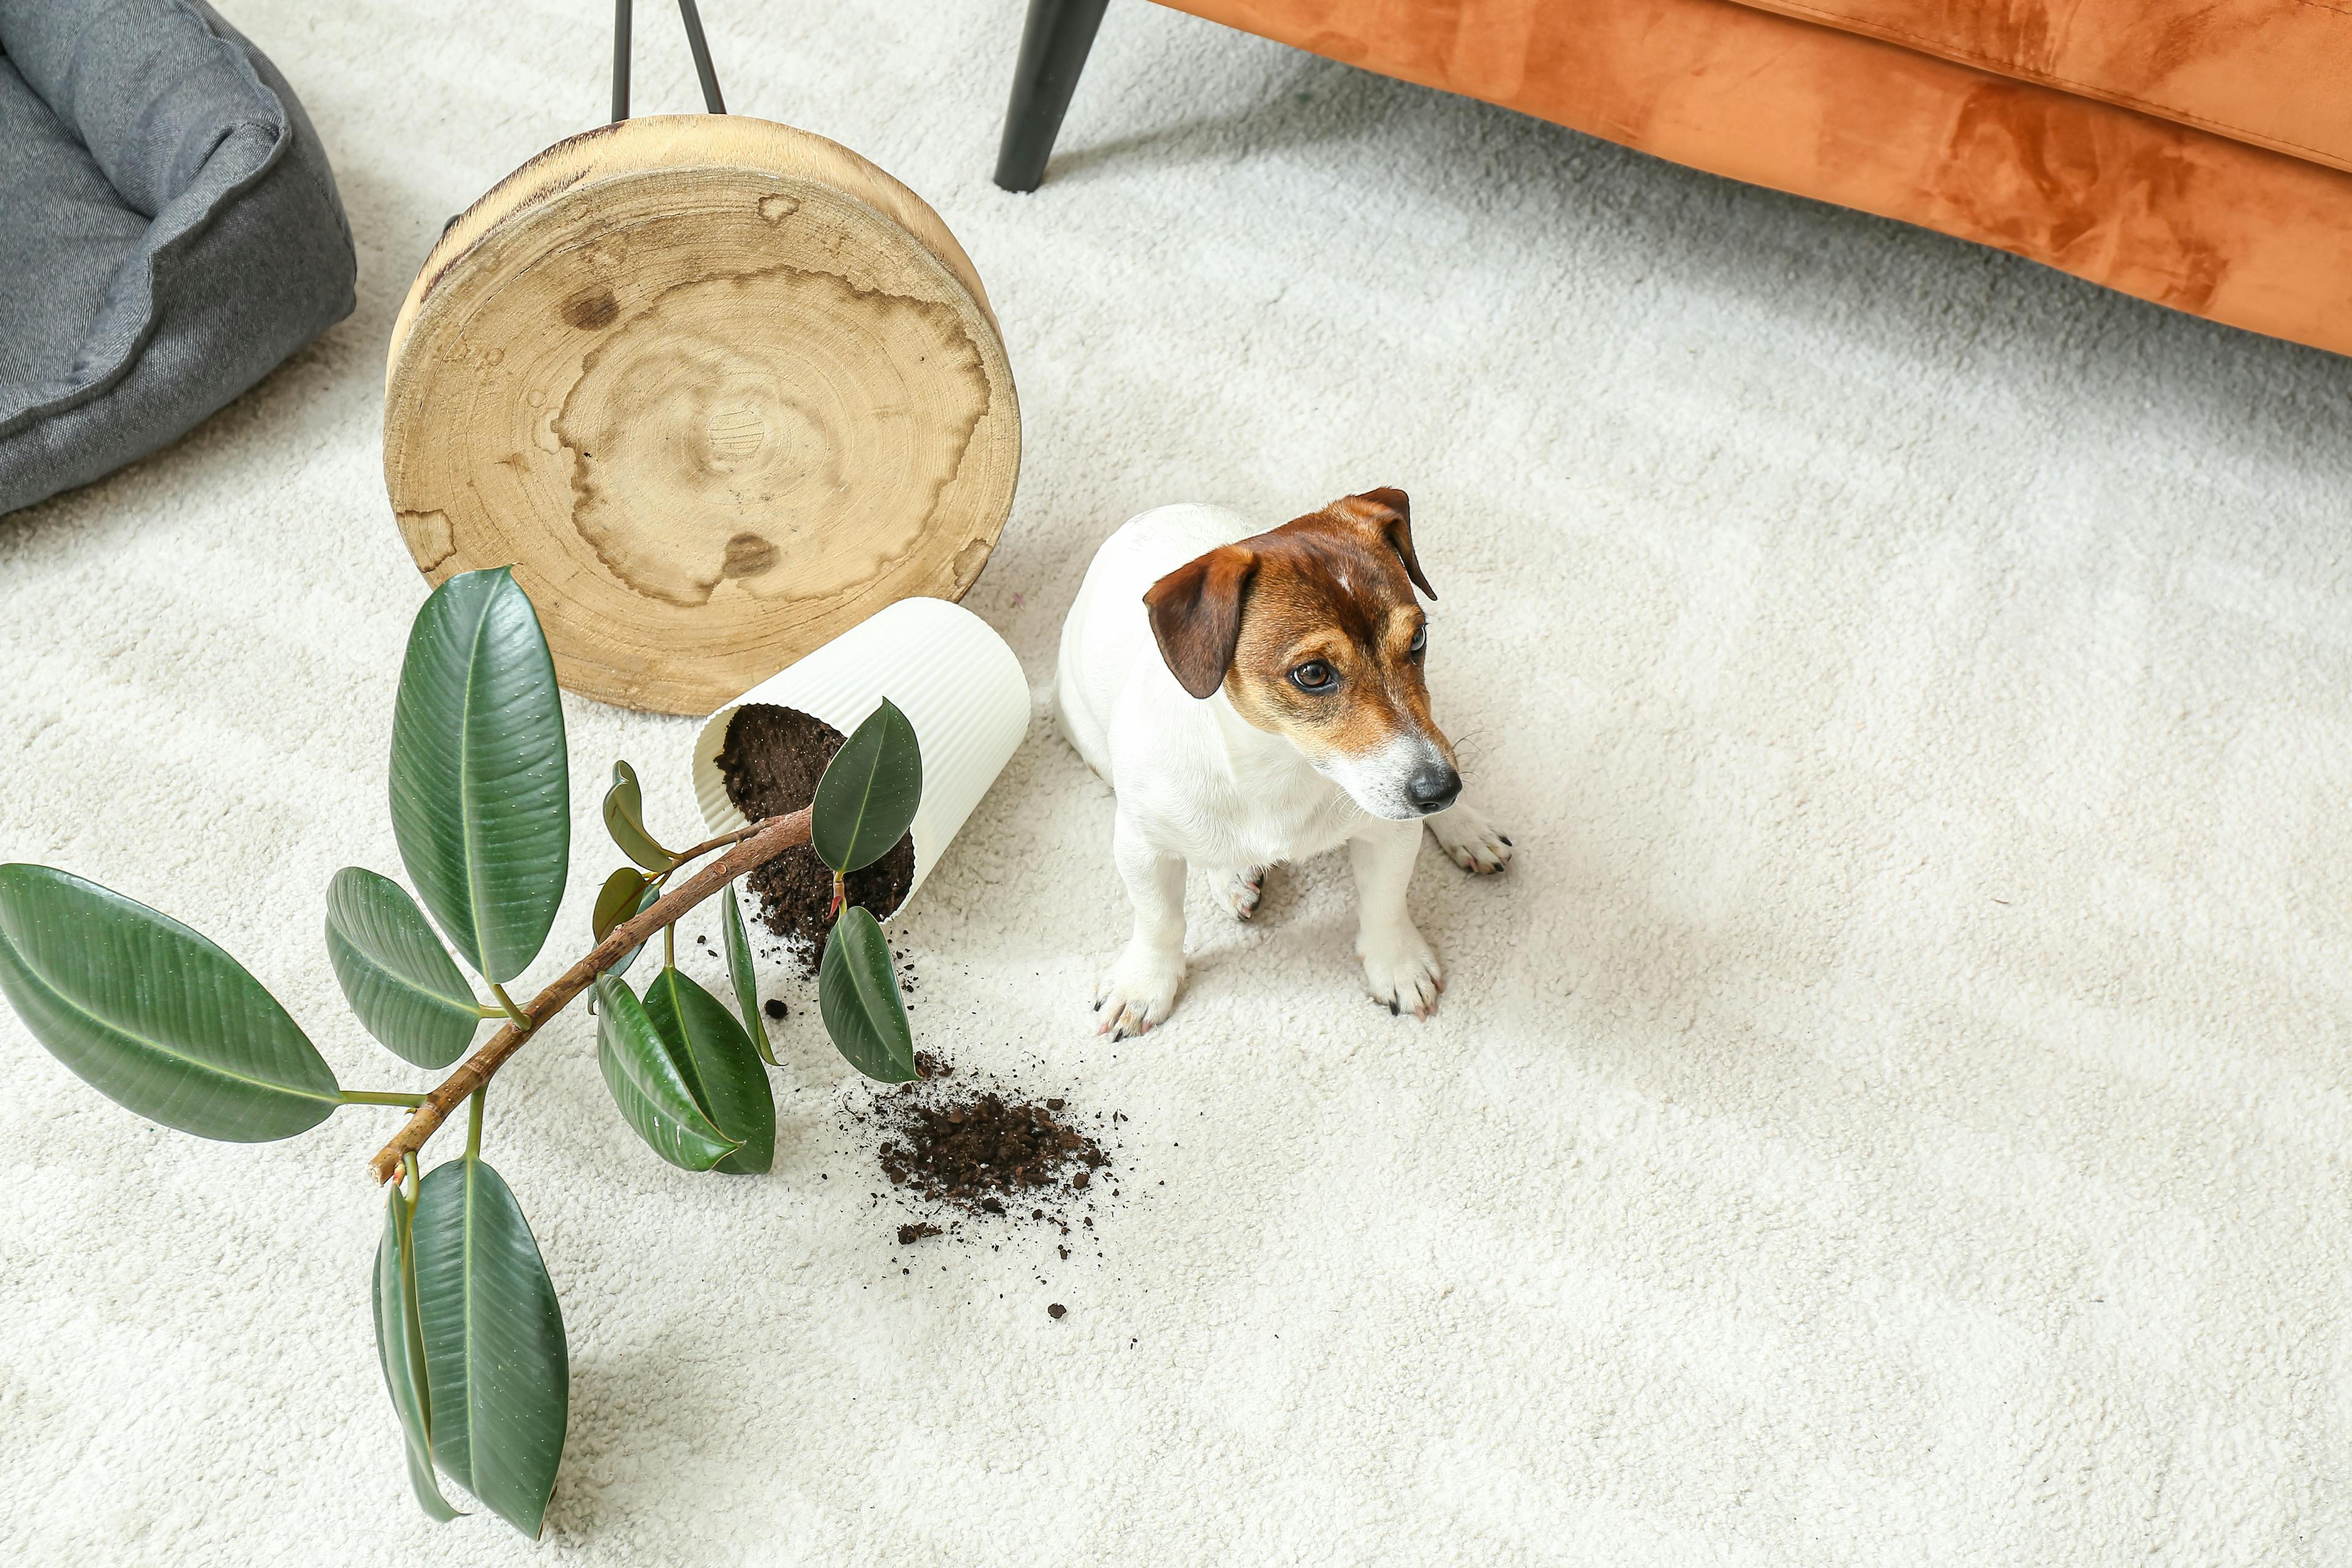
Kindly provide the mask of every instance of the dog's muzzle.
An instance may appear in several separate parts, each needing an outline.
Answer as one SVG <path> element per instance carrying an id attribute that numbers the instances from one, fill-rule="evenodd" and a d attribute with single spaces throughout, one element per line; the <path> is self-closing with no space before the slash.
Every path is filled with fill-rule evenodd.
<path id="1" fill-rule="evenodd" d="M 1454 768 L 1440 761 L 1432 761 L 1418 767 L 1407 780 L 1404 792 L 1412 807 L 1423 816 L 1433 815 L 1450 806 L 1462 792 L 1462 779 Z"/>

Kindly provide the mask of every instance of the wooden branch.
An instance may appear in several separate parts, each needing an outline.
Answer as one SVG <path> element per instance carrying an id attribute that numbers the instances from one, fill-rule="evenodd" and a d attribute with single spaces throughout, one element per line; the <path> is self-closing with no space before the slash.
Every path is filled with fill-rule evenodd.
<path id="1" fill-rule="evenodd" d="M 741 875 L 810 839 L 810 811 L 805 808 L 790 815 L 764 819 L 729 850 L 644 910 L 621 924 L 523 1008 L 530 1029 L 509 1023 L 490 1038 L 429 1094 L 398 1133 L 373 1158 L 370 1166 L 379 1184 L 398 1175 L 404 1156 L 413 1153 L 536 1032 L 630 951 Z"/>
<path id="2" fill-rule="evenodd" d="M 685 850 L 675 852 L 675 865 L 682 865 L 712 851 L 749 839 L 761 831 L 770 818 L 736 832 L 710 837 Z"/>

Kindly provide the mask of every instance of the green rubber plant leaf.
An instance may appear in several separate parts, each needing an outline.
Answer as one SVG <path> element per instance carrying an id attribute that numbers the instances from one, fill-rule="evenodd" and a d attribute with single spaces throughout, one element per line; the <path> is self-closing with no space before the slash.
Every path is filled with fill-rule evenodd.
<path id="1" fill-rule="evenodd" d="M 811 819 L 812 842 L 822 860 L 838 874 L 856 871 L 884 856 L 907 834 L 921 797 L 920 750 L 913 728 L 901 711 L 886 698 L 846 740 L 829 763 L 814 792 Z"/>
<path id="2" fill-rule="evenodd" d="M 551 655 L 530 602 L 506 568 L 457 574 L 434 592 L 413 623 L 395 705 L 390 770 L 392 824 L 408 878 L 458 955 L 492 984 L 512 979 L 537 956 L 551 926 L 567 879 L 570 825 L 568 768 L 564 722 Z"/>
<path id="3" fill-rule="evenodd" d="M 403 1430 L 409 1479 L 418 1505 L 434 1520 L 445 1522 L 460 1515 L 441 1494 L 435 1472 L 431 1444 L 431 1404 L 418 1301 L 410 1204 L 396 1181 L 388 1192 L 384 1227 L 375 1258 L 372 1296 L 380 1364 Z"/>
<path id="4" fill-rule="evenodd" d="M 440 1068 L 455 1061 L 472 1041 L 482 1017 L 473 990 L 409 894 L 391 880 L 367 869 L 347 866 L 331 881 L 325 931 L 330 958 L 347 1001 L 367 1032 L 396 1055 L 420 1068 Z"/>
<path id="5" fill-rule="evenodd" d="M 673 1164 L 690 1171 L 708 1171 L 738 1150 L 738 1142 L 719 1130 L 698 1103 L 676 1059 L 636 994 L 608 971 L 596 980 L 599 1064 L 609 1090 L 626 1121 L 656 1153 Z"/>
<path id="6" fill-rule="evenodd" d="M 315 1127 L 341 1103 L 338 1083 L 324 1059 L 284 1009 L 241 964 L 205 936 L 144 905 L 70 874 L 36 864 L 0 865 L 0 988 L 32 1034 L 74 1074 L 136 1114 L 182 1131 L 214 1140 L 252 1142 L 287 1138 Z"/>
<path id="7" fill-rule="evenodd" d="M 603 803 L 603 816 L 609 835 L 621 850 L 644 868 L 657 873 L 672 869 L 677 858 L 648 833 L 642 823 L 642 796 L 640 784 L 630 763 L 618 760 L 613 765 L 613 778 Z"/>
<path id="8" fill-rule="evenodd" d="M 862 1074 L 882 1082 L 907 1082 L 918 1077 L 910 1027 L 894 973 L 888 944 L 873 915 L 860 905 L 846 906 L 829 935 L 820 965 L 819 1001 L 824 1027 L 842 1055 Z"/>
<path id="9" fill-rule="evenodd" d="M 568 1410 L 569 1360 L 562 1313 L 555 1291 L 528 1224 L 506 1184 L 487 1163 L 470 1155 L 444 1163 L 423 1176 L 412 1224 L 421 1334 L 429 1386 L 432 1449 L 441 1467 L 490 1510 L 530 1537 L 539 1535 L 563 1449 Z"/>
<path id="10" fill-rule="evenodd" d="M 753 955 L 740 910 L 731 882 L 724 891 L 722 902 L 725 952 L 729 977 L 744 1028 L 763 1063 L 773 1068 L 777 1064 L 761 1016 Z"/>
<path id="11" fill-rule="evenodd" d="M 667 1047 L 696 1103 L 714 1127 L 740 1146 L 713 1167 L 725 1174 L 764 1174 L 772 1167 L 776 1131 L 774 1103 L 767 1076 L 740 1023 L 715 996 L 672 964 L 651 981 L 644 999 L 645 1013 Z"/>
<path id="12" fill-rule="evenodd" d="M 661 888 L 656 883 L 648 879 L 636 898 L 634 909 L 624 919 L 641 913 L 656 902 L 661 895 Z M 606 972 L 617 979 L 625 975 L 642 952 L 646 944 L 642 942 L 621 956 Z M 609 881 L 605 891 L 610 891 L 611 885 Z"/>
<path id="13" fill-rule="evenodd" d="M 623 867 L 614 871 L 604 883 L 594 903 L 592 917 L 593 939 L 599 943 L 616 927 L 639 910 L 641 898 L 650 886 L 652 879 L 633 867 Z"/>

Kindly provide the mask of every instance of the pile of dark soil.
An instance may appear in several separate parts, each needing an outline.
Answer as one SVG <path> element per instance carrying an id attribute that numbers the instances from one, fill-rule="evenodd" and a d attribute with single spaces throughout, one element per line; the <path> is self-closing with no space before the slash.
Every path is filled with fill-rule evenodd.
<path id="1" fill-rule="evenodd" d="M 749 703 L 737 710 L 716 761 L 730 799 L 751 822 L 795 811 L 809 804 L 825 767 L 846 737 L 808 713 L 775 705 Z M 760 900 L 759 918 L 793 950 L 806 971 L 814 972 L 828 929 L 833 875 L 810 846 L 790 849 L 751 873 L 745 882 Z M 881 919 L 896 910 L 912 888 L 914 848 L 908 836 L 874 864 L 846 878 L 847 898 Z"/>
<path id="2" fill-rule="evenodd" d="M 994 1089 L 971 1089 L 918 1096 L 912 1084 L 902 1086 L 881 1107 L 888 1137 L 877 1147 L 878 1163 L 892 1184 L 917 1197 L 969 1212 L 1007 1215 L 1007 1201 L 1034 1209 L 1036 1200 L 1085 1193 L 1109 1159 L 1094 1139 L 1060 1117 L 1066 1102 L 1056 1097 L 1040 1101 L 1013 1098 Z M 926 1082 L 952 1076 L 943 1064 L 935 1064 L 938 1077 L 926 1073 Z"/>
<path id="3" fill-rule="evenodd" d="M 926 1052 L 917 1058 L 921 1079 L 875 1096 L 866 1121 L 881 1134 L 876 1153 L 882 1171 L 902 1197 L 946 1213 L 946 1217 L 987 1215 L 1047 1223 L 1068 1234 L 1066 1209 L 1085 1205 L 1103 1191 L 1097 1178 L 1112 1162 L 1097 1139 L 1081 1127 L 1062 1098 L 1032 1099 L 997 1085 L 957 1080 L 952 1068 Z M 927 1221 L 898 1226 L 898 1238 L 904 1246 L 943 1231 Z"/>

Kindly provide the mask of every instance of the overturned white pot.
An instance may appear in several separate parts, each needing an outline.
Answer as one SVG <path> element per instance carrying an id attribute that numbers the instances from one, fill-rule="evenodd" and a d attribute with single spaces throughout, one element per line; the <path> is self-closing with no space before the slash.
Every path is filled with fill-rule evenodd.
<path id="1" fill-rule="evenodd" d="M 1028 726 L 1031 693 L 1020 664 L 1008 645 L 977 616 L 949 601 L 926 596 L 898 600 L 712 713 L 699 732 L 693 757 L 695 790 L 705 821 L 714 835 L 749 826 L 730 798 L 717 761 L 737 710 L 750 704 L 769 704 L 805 712 L 847 735 L 887 698 L 906 714 L 920 744 L 923 794 L 910 829 L 915 868 L 904 908 L 1019 745 Z"/>

